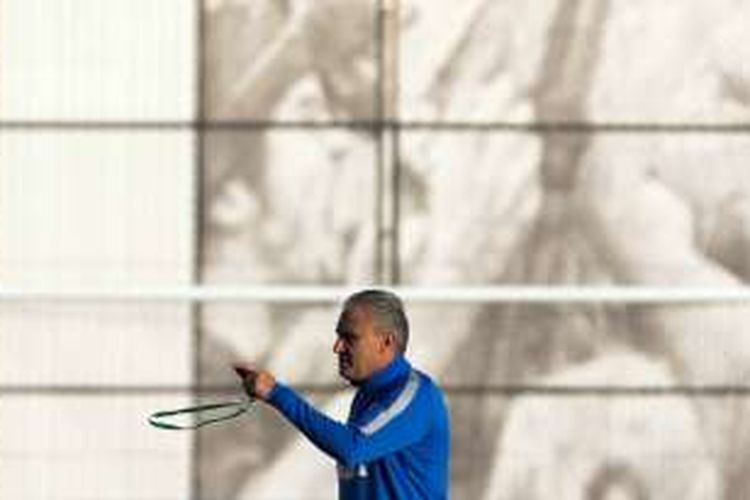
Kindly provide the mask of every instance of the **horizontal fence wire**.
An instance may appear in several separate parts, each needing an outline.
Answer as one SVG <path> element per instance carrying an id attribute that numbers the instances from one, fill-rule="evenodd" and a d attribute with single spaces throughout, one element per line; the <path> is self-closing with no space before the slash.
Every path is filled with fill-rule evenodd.
<path id="1" fill-rule="evenodd" d="M 371 129 L 396 128 L 402 131 L 455 131 L 541 133 L 624 133 L 647 134 L 750 134 L 750 122 L 685 123 L 595 122 L 511 122 L 499 121 L 477 122 L 447 121 L 430 121 L 387 119 L 328 121 L 240 120 L 223 120 L 219 119 L 202 121 L 180 120 L 30 120 L 0 120 L 0 130 L 80 130 L 103 131 L 134 130 L 247 130 L 251 131 L 281 129 Z"/>
<path id="2" fill-rule="evenodd" d="M 750 303 L 750 286 L 722 287 L 618 286 L 508 286 L 413 286 L 379 287 L 395 292 L 408 302 L 472 304 L 491 303 L 572 303 L 675 304 Z M 47 301 L 104 302 L 172 302 L 181 303 L 241 302 L 286 303 L 298 304 L 311 303 L 339 303 L 352 293 L 374 285 L 365 284 L 341 286 L 313 286 L 283 285 L 241 286 L 221 285 L 118 287 L 69 287 L 53 288 L 0 286 L 0 302 L 43 302 Z"/>
<path id="3" fill-rule="evenodd" d="M 447 394 L 455 396 L 507 396 L 529 395 L 563 397 L 750 397 L 750 385 L 665 385 L 661 386 L 631 385 L 624 386 L 612 385 L 572 385 L 560 386 L 536 384 L 453 385 L 444 383 L 442 387 Z M 224 398 L 241 394 L 240 386 L 135 385 L 16 385 L 6 384 L 0 386 L 0 396 L 104 396 L 121 397 L 167 395 L 185 395 L 190 394 L 205 397 Z M 349 389 L 341 384 L 290 384 L 294 389 L 303 393 L 322 395 L 332 395 Z"/>

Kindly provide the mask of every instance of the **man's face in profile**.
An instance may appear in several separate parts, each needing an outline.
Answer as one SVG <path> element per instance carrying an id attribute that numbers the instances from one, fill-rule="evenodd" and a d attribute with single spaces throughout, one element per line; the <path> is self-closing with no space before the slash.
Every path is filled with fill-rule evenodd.
<path id="1" fill-rule="evenodd" d="M 368 307 L 356 306 L 349 311 L 345 310 L 341 314 L 336 328 L 337 338 L 332 349 L 338 358 L 338 366 L 339 374 L 354 385 L 361 383 L 386 364 L 390 358 L 390 352 L 386 340 L 386 336 L 379 334 Z"/>

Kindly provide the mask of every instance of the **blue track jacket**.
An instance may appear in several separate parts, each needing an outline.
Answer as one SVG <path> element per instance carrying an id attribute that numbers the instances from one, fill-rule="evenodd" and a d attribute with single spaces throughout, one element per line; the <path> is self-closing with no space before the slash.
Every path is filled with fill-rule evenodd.
<path id="1" fill-rule="evenodd" d="M 408 499 L 445 500 L 448 495 L 448 467 L 450 448 L 449 418 L 442 392 L 428 376 L 413 369 L 404 356 L 399 356 L 360 385 L 354 398 L 347 424 L 343 424 L 328 417 L 311 406 L 287 386 L 277 383 L 267 400 L 319 448 L 338 462 L 339 496 L 340 500 L 403 500 Z"/>

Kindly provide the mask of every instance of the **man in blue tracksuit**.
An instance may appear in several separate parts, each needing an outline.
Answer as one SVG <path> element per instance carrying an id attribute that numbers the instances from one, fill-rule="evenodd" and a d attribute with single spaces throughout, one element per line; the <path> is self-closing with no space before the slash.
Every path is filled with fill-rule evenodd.
<path id="1" fill-rule="evenodd" d="M 311 406 L 290 388 L 276 381 L 270 373 L 245 366 L 235 366 L 251 394 L 276 408 L 320 449 L 338 462 L 339 498 L 345 500 L 447 499 L 448 493 L 448 472 L 450 437 L 448 414 L 442 392 L 429 377 L 413 368 L 404 356 L 409 336 L 408 323 L 401 300 L 393 293 L 383 290 L 364 290 L 349 297 L 345 303 L 336 328 L 337 337 L 333 349 L 338 358 L 339 373 L 357 388 L 347 423 L 343 424 L 331 419 Z"/>

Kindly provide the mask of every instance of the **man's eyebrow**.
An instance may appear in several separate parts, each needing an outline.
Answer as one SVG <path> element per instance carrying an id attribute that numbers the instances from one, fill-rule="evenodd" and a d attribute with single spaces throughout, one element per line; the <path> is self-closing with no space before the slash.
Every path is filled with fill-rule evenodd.
<path id="1" fill-rule="evenodd" d="M 338 336 L 351 338 L 356 336 L 356 332 L 350 327 L 345 325 L 341 325 L 337 327 L 336 332 Z"/>
<path id="2" fill-rule="evenodd" d="M 337 334 L 341 335 L 344 334 L 351 333 L 351 329 L 343 322 L 339 322 L 337 325 L 335 330 Z"/>

